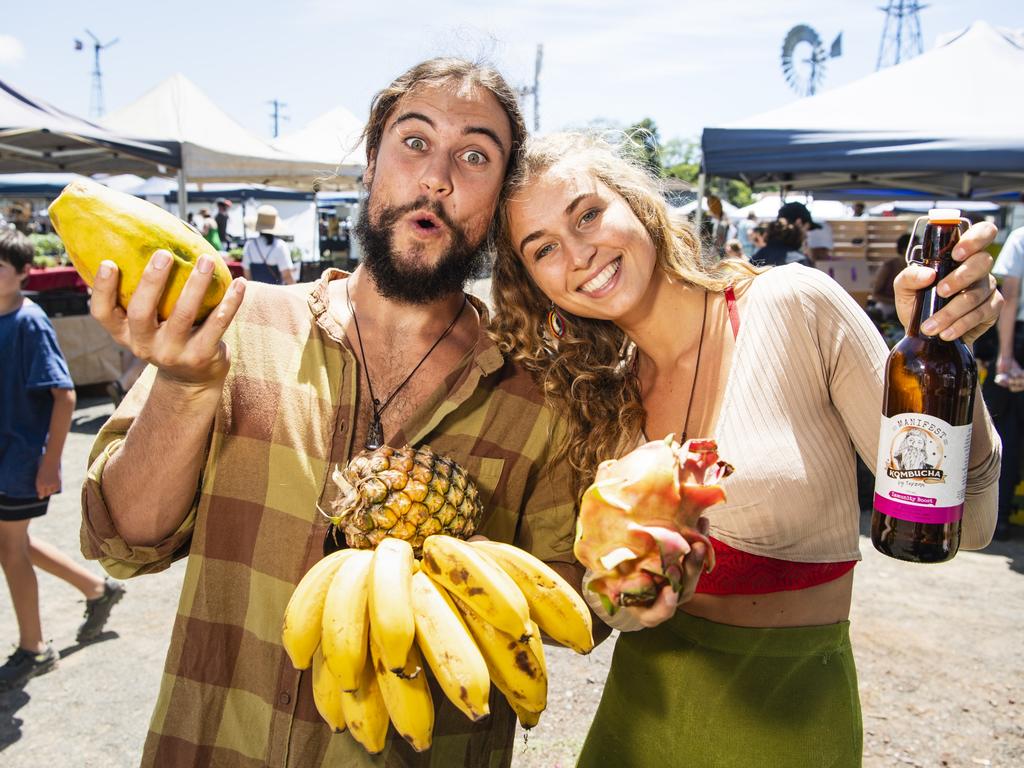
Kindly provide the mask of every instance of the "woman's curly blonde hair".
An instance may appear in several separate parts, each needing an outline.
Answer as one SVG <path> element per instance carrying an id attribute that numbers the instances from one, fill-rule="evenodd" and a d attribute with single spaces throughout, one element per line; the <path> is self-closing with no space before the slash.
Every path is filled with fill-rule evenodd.
<path id="1" fill-rule="evenodd" d="M 550 405 L 565 415 L 568 423 L 567 436 L 557 455 L 566 458 L 574 469 L 577 497 L 593 480 L 599 462 L 616 457 L 638 444 L 644 427 L 645 413 L 633 362 L 637 350 L 622 330 L 610 321 L 587 319 L 559 310 L 566 320 L 564 337 L 556 339 L 546 332 L 546 316 L 552 304 L 531 279 L 512 241 L 507 203 L 521 193 L 538 175 L 557 165 L 559 169 L 584 171 L 622 197 L 650 235 L 656 251 L 657 265 L 672 279 L 718 293 L 741 276 L 757 273 L 747 262 L 733 260 L 713 261 L 703 258 L 699 241 L 690 228 L 670 213 L 658 180 L 601 136 L 582 133 L 564 133 L 526 140 L 517 168 L 506 181 L 490 242 L 495 260 L 493 276 L 494 317 L 490 333 L 502 352 L 529 370 L 543 390 Z"/>

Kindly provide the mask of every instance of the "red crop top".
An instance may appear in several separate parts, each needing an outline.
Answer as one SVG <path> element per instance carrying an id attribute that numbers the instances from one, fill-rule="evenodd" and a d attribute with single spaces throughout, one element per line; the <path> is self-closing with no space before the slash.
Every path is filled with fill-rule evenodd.
<path id="1" fill-rule="evenodd" d="M 711 541 L 716 557 L 716 567 L 709 573 L 702 574 L 696 586 L 696 593 L 720 595 L 737 594 L 762 594 L 781 591 L 798 590 L 832 581 L 852 570 L 857 561 L 822 563 L 795 562 L 747 553 L 736 549 L 712 537 Z"/>
<path id="2" fill-rule="evenodd" d="M 780 591 L 797 590 L 829 582 L 842 576 L 855 566 L 856 561 L 825 563 L 811 563 L 790 561 L 742 552 L 711 536 L 712 544 L 716 558 L 716 566 L 712 572 L 703 574 L 698 582 L 696 593 L 723 595 L 732 594 L 762 594 Z M 740 321 L 734 293 L 731 286 L 724 291 L 734 338 L 738 335 Z"/>

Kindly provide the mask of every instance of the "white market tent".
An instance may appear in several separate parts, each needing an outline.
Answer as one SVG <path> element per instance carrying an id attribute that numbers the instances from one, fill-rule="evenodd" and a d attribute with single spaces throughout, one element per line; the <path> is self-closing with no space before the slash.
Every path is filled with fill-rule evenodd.
<path id="1" fill-rule="evenodd" d="M 720 128 L 705 128 L 702 139 L 704 171 L 707 175 L 742 179 L 751 184 L 776 184 L 846 199 L 910 199 L 914 197 L 987 200 L 1011 199 L 1024 187 L 1024 50 L 1019 39 L 984 22 L 977 22 L 937 47 L 903 63 L 873 73 L 857 81 Z"/>
<path id="2" fill-rule="evenodd" d="M 122 173 L 133 172 L 151 174 L 168 173 L 175 167 L 177 160 L 173 152 L 167 148 L 143 142 L 130 140 L 18 90 L 8 83 L 0 81 L 0 173 L 50 172 L 91 174 L 96 173 Z"/>
<path id="3" fill-rule="evenodd" d="M 194 84 L 180 73 L 169 77 L 131 104 L 108 115 L 102 122 L 105 126 L 120 133 L 176 150 L 180 155 L 179 186 L 186 190 L 186 182 L 238 182 L 267 184 L 312 190 L 317 179 L 332 176 L 336 170 L 335 161 L 330 158 L 297 157 L 274 147 L 249 132 L 224 112 Z M 352 186 L 355 180 L 352 175 L 334 177 L 336 184 Z"/>
<path id="4" fill-rule="evenodd" d="M 694 199 L 679 206 L 672 207 L 672 211 L 680 215 L 689 216 L 694 212 L 697 206 L 697 200 Z M 736 219 L 740 209 L 725 200 L 720 200 L 725 216 L 730 220 Z M 707 198 L 703 198 L 703 210 L 708 211 Z"/>
<path id="5" fill-rule="evenodd" d="M 309 122 L 302 128 L 273 140 L 271 144 L 278 149 L 299 157 L 308 156 L 331 159 L 338 168 L 338 173 L 347 176 L 361 176 L 365 165 L 365 145 L 361 137 L 365 122 L 358 119 L 346 108 L 339 105 Z"/>
<path id="6" fill-rule="evenodd" d="M 845 204 L 835 201 L 813 199 L 804 195 L 794 194 L 787 195 L 784 201 L 779 194 L 765 194 L 753 203 L 736 210 L 735 216 L 730 216 L 731 219 L 744 219 L 752 212 L 758 220 L 773 220 L 777 217 L 780 207 L 786 202 L 798 202 L 804 204 L 808 209 L 815 222 L 848 216 Z"/>

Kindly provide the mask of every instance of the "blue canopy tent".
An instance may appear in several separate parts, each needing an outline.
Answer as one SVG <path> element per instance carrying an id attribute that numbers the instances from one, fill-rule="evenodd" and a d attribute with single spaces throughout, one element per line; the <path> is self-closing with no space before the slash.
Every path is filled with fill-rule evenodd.
<path id="1" fill-rule="evenodd" d="M 945 43 L 909 61 L 868 75 L 860 80 L 724 127 L 704 128 L 702 139 L 704 175 L 740 179 L 753 186 L 770 184 L 813 192 L 816 197 L 847 199 L 964 199 L 1012 201 L 1024 190 L 1024 106 L 1024 43 L 984 22 L 977 22 Z"/>

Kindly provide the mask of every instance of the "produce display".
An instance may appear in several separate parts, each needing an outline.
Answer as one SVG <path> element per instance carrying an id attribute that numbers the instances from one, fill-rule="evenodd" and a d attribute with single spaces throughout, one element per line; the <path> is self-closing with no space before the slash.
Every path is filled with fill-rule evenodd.
<path id="1" fill-rule="evenodd" d="M 116 263 L 120 272 L 118 302 L 122 308 L 126 308 L 154 251 L 162 248 L 173 255 L 167 284 L 158 307 L 158 318 L 167 319 L 200 255 L 205 254 L 214 260 L 213 276 L 196 317 L 197 322 L 205 318 L 223 298 L 231 282 L 230 271 L 216 249 L 195 230 L 169 212 L 151 203 L 85 179 L 70 183 L 48 209 L 49 217 L 76 269 L 88 285 L 92 287 L 101 262 L 106 259 Z"/>
<path id="2" fill-rule="evenodd" d="M 583 654 L 594 648 L 590 611 L 576 591 L 549 566 L 512 545 L 482 540 L 470 541 L 482 512 L 476 488 L 462 467 L 426 448 L 384 448 L 357 456 L 335 477 L 342 485 L 344 500 L 337 505 L 329 538 L 344 536 L 349 546 L 327 554 L 299 581 L 285 611 L 282 642 L 295 668 L 312 670 L 313 698 L 323 719 L 335 730 L 348 729 L 370 754 L 384 749 L 389 724 L 419 752 L 430 748 L 435 710 L 427 675 L 433 675 L 445 697 L 472 721 L 488 716 L 491 683 L 506 697 L 524 728 L 535 726 L 547 704 L 547 675 L 541 632 Z"/>
<path id="3" fill-rule="evenodd" d="M 706 569 L 709 573 L 714 565 L 714 552 L 708 539 L 695 528 L 704 509 L 725 501 L 725 491 L 718 483 L 733 471 L 732 466 L 719 460 L 716 441 L 709 439 L 690 440 L 681 446 L 670 436 L 664 440 L 646 443 L 620 459 L 603 462 L 581 501 L 574 548 L 575 556 L 594 574 L 587 587 L 599 594 L 604 607 L 612 616 L 620 606 L 650 606 L 666 583 L 679 592 L 683 574 L 683 563 L 693 541 L 703 541 L 707 546 Z"/>

